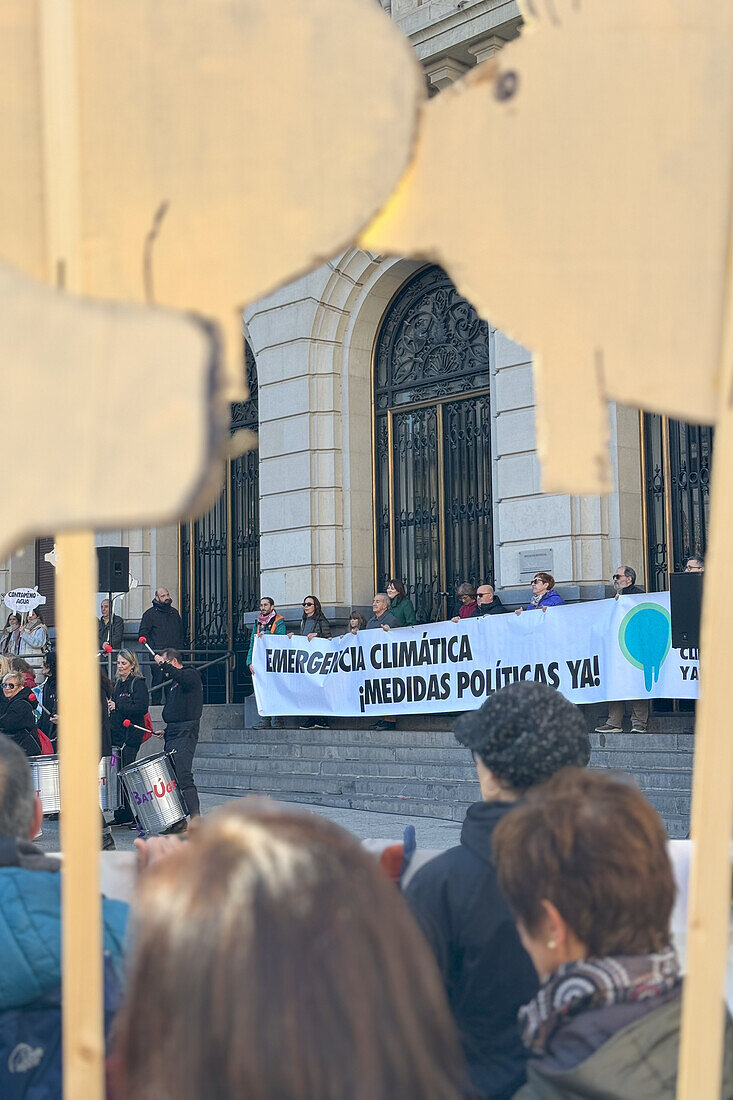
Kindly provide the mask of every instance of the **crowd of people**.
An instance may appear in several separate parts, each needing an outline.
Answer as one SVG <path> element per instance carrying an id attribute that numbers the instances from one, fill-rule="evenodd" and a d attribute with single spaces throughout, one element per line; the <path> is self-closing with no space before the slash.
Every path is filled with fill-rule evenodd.
<path id="1" fill-rule="evenodd" d="M 133 904 L 103 902 L 109 1096 L 115 1100 L 343 1099 L 506 1100 L 672 1100 L 676 1089 L 682 979 L 669 928 L 676 886 L 662 822 L 629 777 L 586 770 L 591 748 L 579 710 L 547 685 L 520 681 L 503 689 L 455 723 L 456 740 L 475 760 L 482 799 L 468 809 L 459 846 L 419 862 L 420 848 L 398 871 L 401 892 L 355 838 L 326 820 L 256 799 L 229 803 L 198 821 L 186 837 L 137 842 L 141 867 Z M 51 1096 L 60 1074 L 60 866 L 32 845 L 40 817 L 25 755 L 7 738 L 0 736 L 0 974 L 0 1094 L 24 1072 L 27 1083 Z M 733 1099 L 733 1028 L 727 1019 L 721 1097 Z"/>

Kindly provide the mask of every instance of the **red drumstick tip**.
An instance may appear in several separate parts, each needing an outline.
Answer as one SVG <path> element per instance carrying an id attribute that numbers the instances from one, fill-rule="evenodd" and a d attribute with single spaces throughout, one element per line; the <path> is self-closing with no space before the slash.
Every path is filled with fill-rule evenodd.
<path id="1" fill-rule="evenodd" d="M 37 697 L 33 692 L 29 693 L 28 698 L 29 702 L 33 703 L 37 702 Z"/>
<path id="2" fill-rule="evenodd" d="M 148 639 L 144 636 L 139 636 L 138 640 L 140 644 L 145 644 L 147 640 Z"/>
<path id="3" fill-rule="evenodd" d="M 128 727 L 132 724 L 130 719 L 129 718 L 125 719 L 124 718 L 123 723 L 122 723 L 124 727 Z"/>
<path id="4" fill-rule="evenodd" d="M 108 653 L 110 653 L 114 650 L 110 643 L 106 643 L 103 647 L 104 651 Z"/>

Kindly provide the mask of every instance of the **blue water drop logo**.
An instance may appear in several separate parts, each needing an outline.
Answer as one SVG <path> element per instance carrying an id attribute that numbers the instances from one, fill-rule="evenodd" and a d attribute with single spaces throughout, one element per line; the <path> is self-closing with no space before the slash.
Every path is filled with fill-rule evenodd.
<path id="1" fill-rule="evenodd" d="M 671 618 L 668 610 L 653 603 L 642 603 L 637 605 L 625 615 L 619 629 L 619 644 L 626 659 L 633 665 L 643 671 L 646 691 L 650 692 L 654 683 L 658 681 L 659 673 L 671 646 Z"/>

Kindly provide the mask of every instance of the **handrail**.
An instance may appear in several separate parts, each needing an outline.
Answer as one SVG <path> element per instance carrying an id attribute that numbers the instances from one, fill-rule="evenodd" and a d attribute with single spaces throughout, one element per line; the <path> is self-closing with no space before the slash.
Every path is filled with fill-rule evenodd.
<path id="1" fill-rule="evenodd" d="M 214 666 L 226 663 L 225 688 L 225 701 L 228 705 L 231 701 L 231 682 L 236 656 L 234 650 L 225 650 L 209 660 L 201 662 L 194 660 L 189 661 L 198 672 Z M 182 648 L 178 650 L 182 656 L 213 652 L 217 652 L 214 647 L 207 648 Z M 158 667 L 157 663 L 150 657 L 138 656 L 138 662 L 141 668 L 151 668 Z M 172 678 L 151 686 L 149 692 L 151 699 L 154 692 L 162 689 L 173 683 Z M 114 650 L 104 655 L 106 661 L 110 663 L 121 650 Z"/>

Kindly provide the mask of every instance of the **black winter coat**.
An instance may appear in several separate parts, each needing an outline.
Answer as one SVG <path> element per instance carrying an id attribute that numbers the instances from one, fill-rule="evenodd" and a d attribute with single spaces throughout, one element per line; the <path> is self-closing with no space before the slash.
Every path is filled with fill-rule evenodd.
<path id="1" fill-rule="evenodd" d="M 36 734 L 37 727 L 34 709 L 28 699 L 29 689 L 22 689 L 19 693 L 8 700 L 0 716 L 0 732 L 4 733 L 13 739 L 23 750 L 29 756 L 41 755 L 40 743 Z"/>
<path id="2" fill-rule="evenodd" d="M 152 606 L 145 611 L 140 621 L 140 636 L 144 636 L 152 649 L 159 652 L 167 648 L 182 649 L 184 640 L 182 621 L 179 612 L 171 605 L 162 603 L 157 600 L 153 600 Z"/>
<path id="3" fill-rule="evenodd" d="M 495 594 L 493 601 L 487 605 L 478 604 L 469 617 L 481 617 L 484 615 L 504 614 L 510 612 L 510 609 L 505 607 L 498 596 Z"/>
<path id="4" fill-rule="evenodd" d="M 162 711 L 162 717 L 166 724 L 195 721 L 201 718 L 203 707 L 203 688 L 201 674 L 190 664 L 179 669 L 166 661 L 160 667 L 166 679 L 172 679 L 173 683 L 168 690 L 168 696 Z"/>
<path id="5" fill-rule="evenodd" d="M 461 832 L 461 844 L 435 857 L 418 870 L 405 889 L 406 899 L 434 951 L 461 1039 L 474 1086 L 480 1096 L 494 1100 L 508 1100 L 525 1081 L 526 1056 L 516 1021 L 518 1010 L 537 993 L 538 981 L 532 962 L 521 945 L 515 923 L 498 886 L 491 853 L 491 835 L 496 824 L 511 808 L 511 803 L 481 802 L 470 805 Z"/>
<path id="6" fill-rule="evenodd" d="M 140 746 L 144 732 L 123 726 L 123 721 L 129 718 L 134 725 L 143 726 L 143 721 L 149 705 L 149 695 L 147 686 L 143 678 L 130 676 L 125 680 L 119 679 L 115 681 L 112 696 L 116 709 L 110 713 L 110 727 L 112 744 L 119 745 Z"/>

